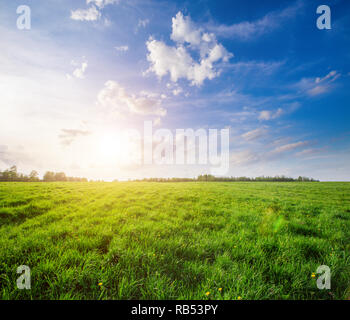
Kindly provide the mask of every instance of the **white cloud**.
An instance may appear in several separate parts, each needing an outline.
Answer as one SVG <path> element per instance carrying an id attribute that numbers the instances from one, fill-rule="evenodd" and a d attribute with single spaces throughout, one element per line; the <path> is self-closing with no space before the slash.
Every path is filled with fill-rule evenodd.
<path id="1" fill-rule="evenodd" d="M 270 13 L 259 19 L 252 22 L 246 21 L 239 23 L 231 25 L 220 25 L 210 26 L 210 29 L 220 35 L 231 38 L 237 38 L 243 40 L 248 40 L 254 37 L 256 37 L 276 29 L 281 25 L 286 22 L 287 19 L 291 19 L 296 15 L 298 11 L 303 5 L 301 1 L 297 1 L 295 4 L 280 11 L 275 11 Z"/>
<path id="2" fill-rule="evenodd" d="M 84 21 L 93 21 L 97 20 L 101 17 L 101 13 L 99 11 L 96 7 L 93 6 L 87 9 L 78 9 L 74 11 L 71 11 L 71 19 L 75 20 Z"/>
<path id="3" fill-rule="evenodd" d="M 101 9 L 102 9 L 107 5 L 112 4 L 119 3 L 119 0 L 86 0 L 87 5 L 92 4 L 92 6 L 86 9 L 79 9 L 71 11 L 71 19 L 81 21 L 95 21 L 100 19 L 101 17 Z M 110 25 L 110 21 L 106 18 L 104 22 L 106 26 Z"/>
<path id="4" fill-rule="evenodd" d="M 338 72 L 334 70 L 332 71 L 324 77 L 323 78 L 319 78 L 319 77 L 315 79 L 315 82 L 318 83 L 324 82 L 324 81 L 329 79 L 329 82 L 333 82 L 338 79 L 341 75 L 342 74 L 336 73 Z"/>
<path id="5" fill-rule="evenodd" d="M 84 57 L 83 58 L 83 62 L 79 63 L 78 63 L 74 61 L 71 62 L 71 65 L 76 67 L 73 72 L 72 75 L 68 74 L 66 74 L 66 78 L 69 80 L 73 79 L 72 78 L 72 76 L 78 79 L 84 79 L 85 77 L 85 72 L 88 66 L 88 64 Z"/>
<path id="6" fill-rule="evenodd" d="M 257 128 L 257 129 L 247 132 L 243 134 L 242 135 L 242 136 L 245 140 L 250 141 L 255 140 L 262 137 L 267 134 L 267 129 L 265 128 Z"/>
<path id="7" fill-rule="evenodd" d="M 166 97 L 166 95 L 153 92 L 151 92 L 146 90 L 142 90 L 139 94 L 141 96 L 147 97 L 148 98 L 157 99 L 161 98 L 159 99 L 165 99 Z"/>
<path id="8" fill-rule="evenodd" d="M 171 81 L 177 82 L 181 77 L 191 81 L 191 85 L 195 85 L 200 86 L 207 79 L 211 80 L 218 76 L 220 72 L 214 65 L 219 62 L 227 62 L 233 55 L 226 50 L 221 44 L 217 42 L 214 35 L 205 33 L 200 29 L 196 29 L 189 17 L 184 17 L 180 11 L 173 20 L 171 39 L 176 42 L 176 46 L 169 46 L 163 42 L 155 40 L 151 38 L 146 42 L 147 48 L 149 52 L 147 58 L 151 65 L 147 72 L 154 72 L 157 76 L 161 78 L 169 73 Z M 199 61 L 195 61 L 191 55 L 190 50 L 198 50 L 200 56 Z"/>
<path id="9" fill-rule="evenodd" d="M 231 162 L 236 165 L 243 165 L 260 161 L 261 160 L 260 156 L 256 153 L 249 150 L 245 150 L 243 151 L 237 152 L 233 152 L 230 157 L 230 162 Z"/>
<path id="10" fill-rule="evenodd" d="M 202 40 L 202 35 L 201 37 L 202 32 L 200 29 L 196 29 L 196 27 L 191 20 L 189 16 L 185 16 L 185 18 L 181 12 L 178 12 L 176 16 L 172 18 L 172 30 L 171 39 L 176 42 L 182 43 L 186 42 L 195 45 L 199 45 Z M 205 37 L 206 42 L 209 42 L 210 39 Z"/>
<path id="11" fill-rule="evenodd" d="M 265 145 L 263 149 L 251 151 L 253 150 L 247 150 L 232 152 L 230 158 L 232 163 L 236 165 L 246 165 L 260 162 L 262 164 L 279 159 L 281 159 L 281 154 L 290 151 L 292 151 L 298 148 L 301 148 L 311 143 L 307 141 L 299 141 L 299 142 L 287 144 L 278 147 L 272 150 L 267 151 Z M 255 138 L 259 137 L 259 129 L 247 133 L 248 138 Z M 314 149 L 307 149 L 311 151 L 305 151 L 305 154 L 309 154 L 314 153 Z M 303 155 L 302 151 L 299 155 Z"/>
<path id="12" fill-rule="evenodd" d="M 260 120 L 270 120 L 275 119 L 279 117 L 283 114 L 283 110 L 282 108 L 278 108 L 275 112 L 266 110 L 261 111 L 258 118 Z"/>
<path id="13" fill-rule="evenodd" d="M 253 111 L 241 111 L 237 112 L 231 113 L 228 115 L 231 117 L 230 120 L 232 122 L 242 122 L 246 120 L 251 117 L 255 116 L 257 114 Z"/>
<path id="14" fill-rule="evenodd" d="M 118 3 L 121 1 L 118 0 L 87 0 L 86 2 L 87 4 L 91 3 L 95 5 L 99 8 L 104 8 L 106 5 Z"/>
<path id="15" fill-rule="evenodd" d="M 258 118 L 260 120 L 270 120 L 271 118 L 271 111 L 269 111 L 263 110 L 265 111 L 261 111 Z"/>
<path id="16" fill-rule="evenodd" d="M 71 144 L 74 140 L 80 136 L 86 136 L 91 134 L 91 132 L 83 130 L 71 129 L 61 129 L 61 134 L 59 135 L 60 141 L 62 145 L 67 146 Z"/>
<path id="17" fill-rule="evenodd" d="M 22 146 L 13 147 L 13 145 L 10 149 L 7 145 L 0 145 L 0 172 L 2 168 L 4 169 L 9 167 L 10 166 L 17 165 L 15 166 L 26 164 L 31 162 L 33 164 L 38 164 L 37 159 L 33 156 L 32 149 L 31 152 L 26 152 Z"/>
<path id="18" fill-rule="evenodd" d="M 99 92 L 98 97 L 98 103 L 103 106 L 111 108 L 116 112 L 121 113 L 128 112 L 136 114 L 151 115 L 161 116 L 161 117 L 166 115 L 166 110 L 161 107 L 161 100 L 154 97 L 144 96 L 141 95 L 137 96 L 128 94 L 124 88 L 120 86 L 117 82 L 110 80 L 105 83 L 105 87 Z"/>
<path id="19" fill-rule="evenodd" d="M 76 68 L 73 72 L 73 74 L 76 78 L 83 79 L 85 77 L 84 74 L 86 70 L 88 65 L 87 62 L 84 62 L 82 63 L 80 68 Z"/>
<path id="20" fill-rule="evenodd" d="M 327 92 L 331 90 L 334 85 L 333 82 L 337 80 L 341 75 L 342 74 L 338 73 L 335 69 L 323 77 L 309 78 L 304 78 L 299 81 L 295 86 L 305 93 L 310 96 L 315 96 L 320 95 Z"/>
<path id="21" fill-rule="evenodd" d="M 171 89 L 171 93 L 175 96 L 177 96 L 182 93 L 183 93 L 183 88 L 181 88 L 178 84 L 174 82 L 175 83 L 167 83 L 166 86 L 170 91 Z"/>
<path id="22" fill-rule="evenodd" d="M 139 19 L 138 24 L 138 28 L 142 27 L 145 28 L 149 23 L 150 22 L 149 19 L 143 19 L 145 20 Z"/>
<path id="23" fill-rule="evenodd" d="M 119 46 L 115 47 L 116 50 L 120 52 L 125 52 L 129 50 L 129 47 L 126 45 L 122 45 L 124 46 Z"/>
<path id="24" fill-rule="evenodd" d="M 171 47 L 167 45 L 161 41 L 151 39 L 146 43 L 149 51 L 148 59 L 152 64 L 149 70 L 154 72 L 160 77 L 164 77 L 169 71 L 171 80 L 175 82 L 180 78 L 187 78 L 189 70 L 193 63 L 192 57 L 189 54 L 184 47 Z"/>
<path id="25" fill-rule="evenodd" d="M 139 19 L 134 31 L 136 33 L 138 32 L 140 28 L 146 28 L 147 24 L 148 25 L 150 21 L 149 19 Z"/>
<path id="26" fill-rule="evenodd" d="M 285 61 L 257 61 L 254 60 L 250 61 L 241 61 L 230 65 L 230 66 L 233 70 L 241 75 L 242 73 L 247 74 L 245 73 L 253 72 L 256 76 L 257 72 L 258 72 L 263 74 L 264 76 L 269 75 L 273 73 L 277 70 L 283 65 L 285 64 Z"/>
<path id="27" fill-rule="evenodd" d="M 275 154 L 277 153 L 281 153 L 289 151 L 305 146 L 309 144 L 309 142 L 307 141 L 302 141 L 294 143 L 293 143 L 280 146 L 276 148 L 271 152 Z"/>
<path id="28" fill-rule="evenodd" d="M 313 84 L 309 84 L 311 85 L 309 86 L 313 88 L 308 89 L 307 93 L 311 96 L 314 96 L 322 94 L 326 92 L 331 88 L 330 84 L 336 80 L 341 76 L 338 72 L 334 70 L 330 72 L 325 76 L 323 78 L 317 77 L 314 82 L 314 83 L 318 84 L 316 86 L 312 87 Z"/>
<path id="29" fill-rule="evenodd" d="M 314 96 L 322 94 L 328 91 L 329 87 L 327 86 L 317 86 L 313 88 L 307 91 L 307 92 L 310 96 Z"/>
<path id="30" fill-rule="evenodd" d="M 172 94 L 176 96 L 183 92 L 183 89 L 179 87 L 180 88 L 177 88 L 173 89 L 172 93 L 174 93 Z"/>
<path id="31" fill-rule="evenodd" d="M 324 150 L 324 148 L 308 148 L 310 149 L 305 149 L 301 151 L 296 153 L 295 155 L 298 156 L 307 156 L 317 154 Z"/>

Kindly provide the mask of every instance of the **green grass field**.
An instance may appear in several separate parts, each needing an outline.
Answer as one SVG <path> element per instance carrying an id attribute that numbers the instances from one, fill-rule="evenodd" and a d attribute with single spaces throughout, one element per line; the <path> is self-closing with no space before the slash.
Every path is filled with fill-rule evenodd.
<path id="1" fill-rule="evenodd" d="M 350 295 L 350 183 L 266 183 L 262 182 L 240 183 L 147 183 L 124 182 L 120 183 L 0 183 L 0 295 L 2 299 L 287 299 L 347 299 Z M 332 270 L 331 290 L 318 290 L 312 274 L 322 264 L 328 265 Z M 31 269 L 31 290 L 18 290 L 16 285 L 18 265 L 28 265 Z"/>

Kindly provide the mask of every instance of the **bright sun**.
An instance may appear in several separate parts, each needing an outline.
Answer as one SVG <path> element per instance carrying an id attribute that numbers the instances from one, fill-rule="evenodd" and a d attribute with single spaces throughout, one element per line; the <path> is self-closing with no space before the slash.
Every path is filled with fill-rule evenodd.
<path id="1" fill-rule="evenodd" d="M 98 137 L 97 142 L 97 152 L 98 162 L 101 164 L 120 164 L 124 162 L 124 161 L 128 161 L 128 156 L 131 148 L 127 141 L 120 135 L 113 133 L 106 133 Z"/>
<path id="2" fill-rule="evenodd" d="M 114 158 L 119 155 L 122 150 L 121 151 L 121 146 L 118 137 L 109 135 L 104 135 L 106 136 L 101 137 L 99 143 L 99 155 L 105 158 Z"/>

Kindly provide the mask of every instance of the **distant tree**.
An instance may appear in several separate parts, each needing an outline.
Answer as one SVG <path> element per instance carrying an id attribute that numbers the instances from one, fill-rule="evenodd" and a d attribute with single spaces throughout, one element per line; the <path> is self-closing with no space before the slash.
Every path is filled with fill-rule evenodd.
<path id="1" fill-rule="evenodd" d="M 9 170 L 9 178 L 12 180 L 16 180 L 16 179 L 18 176 L 17 170 L 17 166 L 15 165 L 13 165 Z"/>
<path id="2" fill-rule="evenodd" d="M 15 165 L 8 169 L 7 169 L 3 172 L 2 173 L 1 177 L 3 181 L 16 181 L 18 179 L 17 168 Z"/>
<path id="3" fill-rule="evenodd" d="M 9 177 L 9 170 L 6 170 L 2 172 L 2 180 L 4 181 L 8 181 Z"/>
<path id="4" fill-rule="evenodd" d="M 67 178 L 64 172 L 58 172 L 60 173 L 55 173 L 55 181 L 66 181 L 67 179 Z"/>
<path id="5" fill-rule="evenodd" d="M 39 175 L 37 171 L 34 170 L 33 169 L 29 175 L 29 180 L 32 181 L 39 181 L 38 175 Z"/>
<path id="6" fill-rule="evenodd" d="M 55 181 L 55 173 L 50 171 L 47 171 L 44 175 L 43 180 L 47 182 L 54 181 Z"/>

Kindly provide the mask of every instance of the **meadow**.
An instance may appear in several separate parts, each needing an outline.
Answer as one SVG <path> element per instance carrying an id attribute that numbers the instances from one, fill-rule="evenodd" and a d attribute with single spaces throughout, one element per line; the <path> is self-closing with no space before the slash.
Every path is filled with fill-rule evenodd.
<path id="1" fill-rule="evenodd" d="M 2 182 L 0 186 L 0 299 L 7 299 L 252 299 L 349 299 L 350 292 L 350 183 L 254 182 L 198 182 L 176 183 L 127 182 L 104 183 L 64 182 L 40 183 Z M 328 265 L 332 273 L 330 290 L 319 290 L 316 285 L 316 270 L 319 265 Z M 20 264 L 31 267 L 31 290 L 18 290 L 16 286 L 17 268 Z"/>

